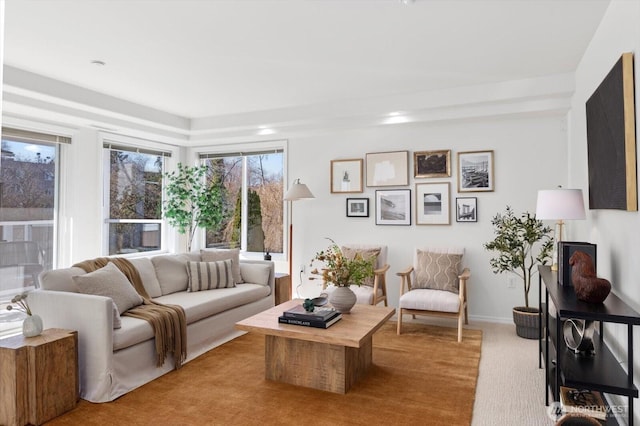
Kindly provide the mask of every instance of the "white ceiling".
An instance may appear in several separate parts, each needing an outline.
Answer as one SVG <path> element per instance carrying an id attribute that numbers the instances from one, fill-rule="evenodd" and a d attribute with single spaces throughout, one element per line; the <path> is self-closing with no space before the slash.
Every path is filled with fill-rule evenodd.
<path id="1" fill-rule="evenodd" d="M 608 6 L 609 0 L 418 0 L 405 5 L 399 0 L 84 0 L 8 0 L 5 4 L 4 64 L 183 117 L 198 118 L 340 102 L 568 73 L 574 71 Z M 104 60 L 106 66 L 91 65 L 92 60 Z"/>

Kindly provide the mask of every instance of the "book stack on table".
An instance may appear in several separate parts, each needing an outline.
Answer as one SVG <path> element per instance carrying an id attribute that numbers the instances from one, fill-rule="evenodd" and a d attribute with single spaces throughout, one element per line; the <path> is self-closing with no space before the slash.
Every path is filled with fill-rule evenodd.
<path id="1" fill-rule="evenodd" d="M 283 315 L 279 317 L 279 323 L 297 325 L 320 328 L 327 328 L 329 327 L 342 318 L 342 314 L 333 308 L 324 307 L 316 308 L 311 312 L 306 311 L 302 305 L 298 305 L 283 312 Z"/>

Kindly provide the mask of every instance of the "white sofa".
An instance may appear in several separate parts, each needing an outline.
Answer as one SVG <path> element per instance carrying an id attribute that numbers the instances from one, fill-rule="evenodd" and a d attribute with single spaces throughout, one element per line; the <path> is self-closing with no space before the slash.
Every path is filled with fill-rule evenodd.
<path id="1" fill-rule="evenodd" d="M 34 313 L 42 317 L 45 328 L 64 328 L 78 331 L 78 354 L 81 398 L 94 402 L 105 402 L 110 401 L 174 369 L 173 357 L 169 355 L 162 366 L 156 367 L 156 353 L 153 329 L 147 321 L 125 315 L 121 316 L 121 328 L 114 329 L 114 302 L 108 297 L 80 293 L 72 276 L 85 274 L 83 269 L 72 267 L 40 273 L 40 288 L 29 295 L 29 302 Z M 186 268 L 186 261 L 201 261 L 200 252 L 175 255 L 163 255 L 130 259 L 140 274 L 146 291 L 153 300 L 165 304 L 176 304 L 184 307 L 187 326 L 187 362 L 242 333 L 234 329 L 234 324 L 238 321 L 274 306 L 275 282 L 273 262 L 243 260 L 239 261 L 241 275 L 255 282 L 241 283 L 232 288 L 224 288 L 193 292 L 187 291 L 188 279 Z"/>

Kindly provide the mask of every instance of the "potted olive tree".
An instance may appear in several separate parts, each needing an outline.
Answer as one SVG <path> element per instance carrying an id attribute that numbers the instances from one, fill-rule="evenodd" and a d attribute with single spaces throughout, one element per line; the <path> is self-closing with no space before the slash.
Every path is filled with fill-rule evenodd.
<path id="1" fill-rule="evenodd" d="M 540 339 L 540 333 L 538 319 L 539 309 L 529 305 L 529 292 L 533 278 L 537 272 L 537 265 L 547 263 L 553 248 L 553 240 L 550 234 L 552 229 L 545 225 L 528 212 L 524 212 L 520 216 L 516 215 L 511 207 L 507 206 L 504 213 L 498 213 L 493 217 L 491 222 L 494 228 L 495 239 L 484 244 L 485 249 L 496 252 L 496 256 L 489 260 L 494 273 L 512 272 L 521 278 L 523 285 L 525 306 L 513 307 L 513 316 L 516 327 L 516 333 L 521 337 L 532 339 Z"/>
<path id="2" fill-rule="evenodd" d="M 207 165 L 189 166 L 178 163 L 177 170 L 164 175 L 167 179 L 166 190 L 166 195 L 163 212 L 169 224 L 175 227 L 179 233 L 187 235 L 187 251 L 191 251 L 192 242 L 197 228 L 214 229 L 220 226 L 224 218 L 224 188 L 215 179 L 208 175 L 208 169 Z"/>

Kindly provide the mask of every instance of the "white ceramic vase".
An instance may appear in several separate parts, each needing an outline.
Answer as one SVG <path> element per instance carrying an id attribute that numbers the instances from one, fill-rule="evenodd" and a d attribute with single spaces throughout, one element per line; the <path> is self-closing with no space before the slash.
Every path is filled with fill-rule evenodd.
<path id="1" fill-rule="evenodd" d="M 329 303 L 339 312 L 344 314 L 349 313 L 353 306 L 355 305 L 357 298 L 354 292 L 348 287 L 336 287 L 329 297 Z"/>
<path id="2" fill-rule="evenodd" d="M 23 324 L 23 335 L 26 337 L 32 337 L 37 336 L 41 334 L 43 330 L 43 323 L 42 318 L 38 315 L 29 315 L 24 319 Z"/>

